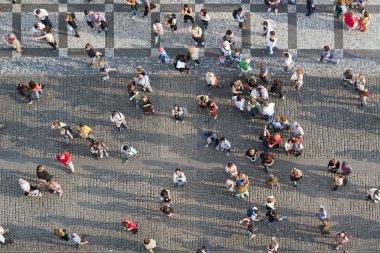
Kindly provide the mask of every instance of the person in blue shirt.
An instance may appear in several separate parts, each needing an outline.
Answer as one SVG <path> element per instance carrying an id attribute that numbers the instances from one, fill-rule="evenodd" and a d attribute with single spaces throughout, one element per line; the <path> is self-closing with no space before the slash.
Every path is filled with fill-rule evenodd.
<path id="1" fill-rule="evenodd" d="M 99 62 L 100 68 L 99 70 L 102 77 L 100 78 L 105 81 L 105 80 L 109 79 L 109 77 L 108 73 L 110 72 L 110 68 L 108 64 L 104 61 L 100 61 L 102 62 Z"/>
<path id="2" fill-rule="evenodd" d="M 242 60 L 242 56 L 239 50 L 240 49 L 235 49 L 229 56 L 227 60 L 227 67 L 232 65 L 233 63 L 237 63 L 237 64 Z"/>

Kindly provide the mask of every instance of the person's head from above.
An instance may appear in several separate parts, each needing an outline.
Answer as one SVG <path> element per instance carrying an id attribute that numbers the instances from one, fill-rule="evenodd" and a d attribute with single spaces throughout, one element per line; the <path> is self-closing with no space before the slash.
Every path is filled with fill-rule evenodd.
<path id="1" fill-rule="evenodd" d="M 271 37 L 274 37 L 276 35 L 275 32 L 276 31 L 271 31 L 270 34 Z"/>
<path id="2" fill-rule="evenodd" d="M 178 168 L 175 170 L 175 174 L 179 175 L 182 171 L 180 171 L 182 170 Z"/>
<path id="3" fill-rule="evenodd" d="M 215 134 L 211 131 L 208 131 L 208 136 L 213 136 Z"/>
<path id="4" fill-rule="evenodd" d="M 142 95 L 141 98 L 142 101 L 145 102 L 149 99 L 148 98 L 146 95 Z"/>
<path id="5" fill-rule="evenodd" d="M 262 67 L 266 65 L 262 62 L 260 60 L 258 63 L 258 67 Z"/>
<path id="6" fill-rule="evenodd" d="M 37 167 L 37 171 L 40 172 L 41 172 L 45 171 L 45 167 L 44 169 L 43 165 L 38 165 Z"/>
<path id="7" fill-rule="evenodd" d="M 179 110 L 179 106 L 176 104 L 174 104 L 173 107 L 174 110 Z"/>
<path id="8" fill-rule="evenodd" d="M 298 75 L 303 74 L 303 69 L 302 68 L 298 68 L 297 67 L 296 72 Z"/>
<path id="9" fill-rule="evenodd" d="M 227 30 L 226 33 L 226 35 L 230 36 L 234 35 L 233 34 L 231 30 Z"/>
<path id="10" fill-rule="evenodd" d="M 245 176 L 243 172 L 240 172 L 237 174 L 238 178 L 243 178 Z"/>
<path id="11" fill-rule="evenodd" d="M 326 209 L 322 206 L 320 206 L 319 209 L 320 212 L 324 212 L 325 210 Z"/>
<path id="12" fill-rule="evenodd" d="M 195 22 L 192 26 L 193 29 L 198 28 L 198 24 L 196 23 Z"/>
<path id="13" fill-rule="evenodd" d="M 330 50 L 330 47 L 326 45 L 326 46 L 323 47 L 323 49 L 326 53 L 327 52 Z"/>
<path id="14" fill-rule="evenodd" d="M 123 148 L 124 151 L 128 151 L 129 149 L 129 145 L 124 145 Z"/>
<path id="15" fill-rule="evenodd" d="M 242 7 L 240 7 L 237 9 L 239 13 L 242 13 L 244 11 Z"/>
<path id="16" fill-rule="evenodd" d="M 369 12 L 365 10 L 363 13 L 363 16 L 367 18 L 368 16 L 369 18 Z"/>
<path id="17" fill-rule="evenodd" d="M 349 11 L 348 13 L 348 17 L 353 18 L 354 16 L 354 12 L 353 11 Z"/>
<path id="18" fill-rule="evenodd" d="M 265 20 L 262 24 L 264 26 L 268 26 L 268 21 Z"/>
<path id="19" fill-rule="evenodd" d="M 41 12 L 41 10 L 40 9 L 36 9 L 35 12 L 38 16 Z"/>
<path id="20" fill-rule="evenodd" d="M 283 54 L 284 59 L 285 58 L 289 58 L 289 54 L 290 53 L 286 52 L 284 53 Z"/>
<path id="21" fill-rule="evenodd" d="M 270 104 L 269 103 L 268 101 L 263 101 L 263 104 L 261 104 L 265 107 L 266 107 Z"/>
<path id="22" fill-rule="evenodd" d="M 112 111 L 111 114 L 112 116 L 116 116 L 118 113 L 116 111 Z"/>
<path id="23" fill-rule="evenodd" d="M 185 9 L 190 7 L 189 6 L 188 4 L 184 4 L 184 7 Z"/>
<path id="24" fill-rule="evenodd" d="M 380 197 L 380 190 L 375 190 L 374 192 L 374 196 L 375 195 L 378 197 Z"/>
<path id="25" fill-rule="evenodd" d="M 144 244 L 147 245 L 150 243 L 150 239 L 144 239 Z"/>
<path id="26" fill-rule="evenodd" d="M 45 34 L 51 34 L 52 33 L 52 29 L 49 27 L 45 27 L 43 30 Z"/>
<path id="27" fill-rule="evenodd" d="M 99 64 L 100 67 L 104 67 L 105 66 L 105 62 L 104 61 L 100 61 Z"/>
<path id="28" fill-rule="evenodd" d="M 224 143 L 225 141 L 225 137 L 221 137 L 220 140 L 221 143 Z"/>
<path id="29" fill-rule="evenodd" d="M 141 73 L 138 74 L 138 79 L 143 79 L 144 75 Z"/>
<path id="30" fill-rule="evenodd" d="M 82 123 L 80 123 L 79 126 L 80 129 L 82 129 L 86 126 Z"/>

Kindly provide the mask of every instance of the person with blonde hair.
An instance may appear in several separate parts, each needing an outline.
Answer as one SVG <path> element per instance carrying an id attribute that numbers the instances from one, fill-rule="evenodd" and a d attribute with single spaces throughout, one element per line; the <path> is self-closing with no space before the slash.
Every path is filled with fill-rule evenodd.
<path id="1" fill-rule="evenodd" d="M 219 80 L 215 75 L 213 72 L 207 72 L 206 75 L 206 80 L 207 86 L 210 90 L 213 87 L 217 87 L 219 88 L 224 87 L 218 83 L 220 82 Z"/>
<path id="2" fill-rule="evenodd" d="M 292 76 L 290 80 L 290 85 L 293 87 L 297 90 L 299 90 L 303 85 L 303 76 L 304 72 L 302 68 L 300 67 L 298 67 Z"/>

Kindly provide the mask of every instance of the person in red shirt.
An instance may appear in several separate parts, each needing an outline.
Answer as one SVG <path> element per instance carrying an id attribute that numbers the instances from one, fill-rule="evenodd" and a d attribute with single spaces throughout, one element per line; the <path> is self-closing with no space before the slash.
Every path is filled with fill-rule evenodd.
<path id="1" fill-rule="evenodd" d="M 215 119 L 216 120 L 218 115 L 218 111 L 217 113 L 218 107 L 215 102 L 211 101 L 210 100 L 207 104 L 208 109 L 209 113 L 210 116 L 214 118 L 212 119 Z"/>
<path id="2" fill-rule="evenodd" d="M 122 219 L 121 222 L 123 226 L 125 231 L 130 231 L 134 233 L 135 234 L 139 233 L 138 232 L 137 224 L 133 221 L 129 219 Z"/>
<path id="3" fill-rule="evenodd" d="M 74 176 L 76 173 L 75 169 L 71 160 L 71 155 L 67 152 L 66 151 L 60 154 L 59 153 L 56 155 L 56 159 L 61 163 L 70 169 L 71 173 L 72 172 Z"/>
<path id="4" fill-rule="evenodd" d="M 31 80 L 27 86 L 30 90 L 34 92 L 37 99 L 40 99 L 40 95 L 42 94 L 43 90 L 42 85 L 36 82 L 32 81 Z"/>
<path id="5" fill-rule="evenodd" d="M 264 150 L 268 152 L 269 148 L 278 148 L 282 141 L 281 135 L 278 133 L 271 133 L 267 130 L 267 126 L 265 126 L 263 136 L 262 138 L 263 142 Z"/>
<path id="6" fill-rule="evenodd" d="M 357 27 L 359 18 L 355 17 L 355 16 L 353 11 L 349 11 L 350 12 L 346 12 L 344 15 L 345 18 L 344 19 L 345 24 L 348 26 L 349 30 L 354 29 L 358 28 Z"/>

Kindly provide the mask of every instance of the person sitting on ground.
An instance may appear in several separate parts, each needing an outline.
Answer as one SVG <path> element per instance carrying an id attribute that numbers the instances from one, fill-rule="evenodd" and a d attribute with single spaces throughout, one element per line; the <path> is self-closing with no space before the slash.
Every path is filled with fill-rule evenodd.
<path id="1" fill-rule="evenodd" d="M 173 182 L 174 182 L 176 186 L 181 186 L 187 182 L 186 180 L 186 176 L 185 175 L 181 170 L 182 169 L 177 168 L 174 173 L 173 176 Z"/>
<path id="2" fill-rule="evenodd" d="M 125 231 L 130 231 L 134 234 L 137 234 L 138 232 L 137 223 L 136 223 L 133 221 L 129 219 L 122 219 L 121 222 Z"/>
<path id="3" fill-rule="evenodd" d="M 353 75 L 353 71 L 350 69 L 346 69 L 348 70 L 344 71 L 343 75 L 343 79 L 342 79 L 345 85 L 349 84 L 353 85 L 354 83 Z"/>
<path id="4" fill-rule="evenodd" d="M 205 132 L 202 136 L 203 138 L 206 142 L 206 147 L 207 147 L 211 144 L 213 144 L 217 145 L 219 141 L 218 138 L 217 134 L 211 131 L 209 131 Z"/>
<path id="5" fill-rule="evenodd" d="M 375 188 L 370 188 L 367 192 L 367 200 L 371 200 L 373 204 L 374 203 L 379 203 L 380 201 L 380 190 L 379 190 Z"/>
<path id="6" fill-rule="evenodd" d="M 269 174 L 265 182 L 266 185 L 271 189 L 278 186 L 278 178 L 272 174 Z"/>
<path id="7" fill-rule="evenodd" d="M 108 148 L 104 143 L 100 141 L 95 141 L 95 140 L 91 142 L 90 147 L 90 152 L 93 154 L 96 159 L 101 159 L 105 156 L 107 157 L 109 156 L 108 151 L 107 153 Z"/>
<path id="8" fill-rule="evenodd" d="M 84 237 L 85 236 L 80 236 L 76 233 L 72 233 L 68 235 L 68 237 L 72 244 L 78 249 L 80 246 L 88 244 L 88 241 L 84 240 L 83 241 Z"/>
<path id="9" fill-rule="evenodd" d="M 160 201 L 164 202 L 168 202 L 163 200 L 165 199 L 163 198 L 168 198 L 170 201 L 169 202 L 171 201 L 170 190 L 164 189 L 162 189 L 160 193 Z"/>
<path id="10" fill-rule="evenodd" d="M 27 196 L 33 192 L 35 190 L 37 190 L 37 187 L 32 185 L 27 181 L 24 179 L 19 179 L 19 184 L 22 190 L 23 190 L 23 194 Z"/>
<path id="11" fill-rule="evenodd" d="M 38 182 L 43 183 L 48 183 L 52 180 L 52 176 L 48 173 L 42 165 L 38 165 L 36 169 L 37 179 Z"/>
<path id="12" fill-rule="evenodd" d="M 206 95 L 198 95 L 196 98 L 196 100 L 198 104 L 199 107 L 202 108 L 206 108 L 207 106 L 208 100 L 209 102 L 209 97 Z"/>

